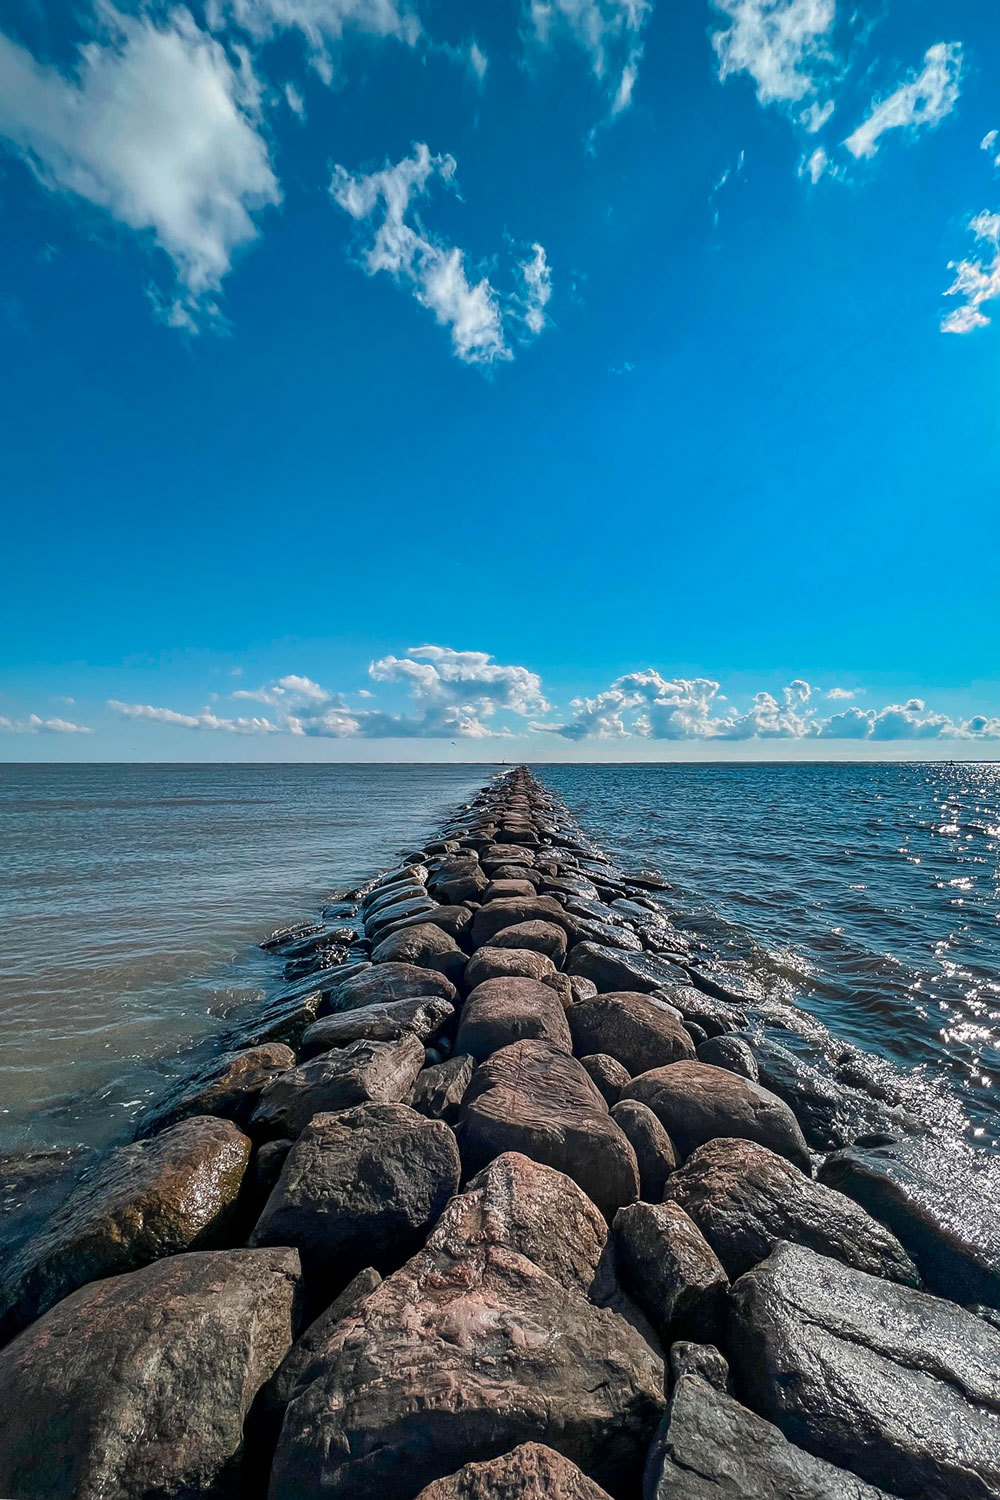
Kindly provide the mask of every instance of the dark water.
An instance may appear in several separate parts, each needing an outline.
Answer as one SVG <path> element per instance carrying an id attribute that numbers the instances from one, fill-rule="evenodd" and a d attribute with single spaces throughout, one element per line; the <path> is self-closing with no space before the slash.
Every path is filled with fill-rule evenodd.
<path id="1" fill-rule="evenodd" d="M 154 1062 L 219 1029 L 221 1017 L 278 985 L 282 966 L 254 946 L 274 927 L 315 914 L 326 895 L 366 879 L 392 860 L 399 849 L 436 831 L 444 814 L 481 786 L 491 772 L 483 766 L 0 766 L 0 1152 L 27 1146 L 99 1145 L 120 1135 L 163 1080 Z"/>
<path id="2" fill-rule="evenodd" d="M 0 1149 L 113 1141 L 163 1083 L 165 1065 L 193 1041 L 217 1033 L 225 1015 L 280 985 L 281 964 L 253 946 L 273 927 L 316 913 L 326 895 L 370 877 L 405 846 L 437 830 L 443 815 L 490 778 L 490 767 L 356 766 L 160 766 L 30 767 L 0 767 Z M 665 902 L 677 921 L 759 998 L 762 1008 L 820 1051 L 855 1042 L 904 1083 L 920 1112 L 952 1132 L 995 1148 L 1000 1142 L 995 1080 L 1000 1080 L 1000 766 L 540 766 L 538 776 L 564 797 L 583 827 L 627 867 L 659 869 L 674 885 Z"/>
<path id="3" fill-rule="evenodd" d="M 776 1020 L 792 1027 L 815 1047 L 832 1055 L 837 1039 L 865 1048 L 904 1079 L 907 1102 L 925 1118 L 984 1146 L 1000 1146 L 1000 765 L 904 765 L 546 767 L 543 780 L 563 796 L 582 825 L 628 868 L 647 865 L 662 872 L 674 886 L 665 903 L 682 926 L 702 939 Z"/>

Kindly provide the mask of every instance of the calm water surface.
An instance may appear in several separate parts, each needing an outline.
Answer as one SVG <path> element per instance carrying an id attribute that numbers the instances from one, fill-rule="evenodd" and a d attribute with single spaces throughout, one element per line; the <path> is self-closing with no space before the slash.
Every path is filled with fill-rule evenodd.
<path id="1" fill-rule="evenodd" d="M 326 896 L 375 874 L 403 847 L 436 831 L 443 815 L 490 778 L 489 767 L 0 766 L 0 916 L 0 1151 L 38 1145 L 100 1144 L 118 1138 L 157 1090 L 177 1053 L 218 1031 L 224 1016 L 281 985 L 281 965 L 254 946 L 274 926 L 314 915 Z M 1000 1141 L 995 1081 L 1000 1080 L 1000 766 L 541 766 L 538 776 L 565 799 L 583 827 L 627 867 L 660 870 L 673 885 L 664 902 L 677 921 L 809 1047 L 831 1051 L 844 1042 L 857 1044 L 911 1088 L 914 1100 L 948 1130 L 992 1147 Z"/>

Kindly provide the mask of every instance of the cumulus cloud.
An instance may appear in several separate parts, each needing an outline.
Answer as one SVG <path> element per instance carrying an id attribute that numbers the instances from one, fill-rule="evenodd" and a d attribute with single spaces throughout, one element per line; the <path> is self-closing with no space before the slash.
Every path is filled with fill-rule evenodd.
<path id="1" fill-rule="evenodd" d="M 631 104 L 643 51 L 643 30 L 652 8 L 652 0 L 528 0 L 527 14 L 536 45 L 548 47 L 564 37 L 572 40 L 587 53 L 594 77 L 606 88 L 611 116 L 622 114 Z"/>
<path id="2" fill-rule="evenodd" d="M 855 695 L 855 691 L 846 689 L 839 687 L 835 687 L 828 690 L 826 696 L 832 700 L 847 700 L 852 699 Z"/>
<path id="3" fill-rule="evenodd" d="M 106 4 L 100 11 L 101 32 L 80 50 L 73 72 L 39 63 L 30 52 L 0 33 L 0 135 L 29 166 L 45 188 L 82 198 L 160 248 L 172 262 L 176 284 L 169 294 L 153 293 L 154 306 L 167 323 L 193 331 L 219 318 L 218 295 L 237 251 L 258 237 L 254 214 L 282 197 L 261 129 L 260 87 L 246 52 L 231 54 L 197 25 L 189 11 L 179 6 L 164 18 L 121 14 Z"/>
<path id="4" fill-rule="evenodd" d="M 720 81 L 744 73 L 752 79 L 760 105 L 793 106 L 814 96 L 831 74 L 834 62 L 830 46 L 835 20 L 835 0 L 710 0 L 714 8 L 729 19 L 729 28 L 713 33 L 712 42 L 717 56 Z M 799 118 L 809 131 L 818 130 L 833 111 L 833 102 L 812 100 Z"/>
<path id="5" fill-rule="evenodd" d="M 421 25 L 415 13 L 407 6 L 397 4 L 395 0 L 230 0 L 229 11 L 236 24 L 258 40 L 265 40 L 283 31 L 297 31 L 305 38 L 311 62 L 325 82 L 331 82 L 334 75 L 334 49 L 348 29 L 377 37 L 392 38 L 413 47 L 421 37 Z"/>
<path id="6" fill-rule="evenodd" d="M 162 707 L 111 701 L 109 706 L 119 714 L 194 730 L 204 729 L 250 734 L 283 732 L 298 736 L 333 738 L 481 738 L 510 730 L 493 722 L 499 713 L 525 718 L 548 709 L 538 675 L 523 666 L 498 664 L 488 653 L 429 645 L 409 649 L 403 657 L 390 655 L 370 663 L 369 676 L 375 682 L 405 686 L 410 696 L 411 711 L 400 713 L 377 708 L 350 708 L 344 696 L 329 691 L 308 677 L 289 674 L 257 690 L 237 690 L 232 697 L 265 702 L 276 710 L 273 718 L 227 719 L 207 709 L 193 715 Z M 372 700 L 371 690 L 358 691 L 357 698 Z"/>
<path id="7" fill-rule="evenodd" d="M 942 332 L 964 334 L 989 324 L 991 319 L 983 310 L 984 305 L 1000 296 L 1000 214 L 984 211 L 974 217 L 969 226 L 981 251 L 977 257 L 949 263 L 949 268 L 955 272 L 954 280 L 944 295 L 961 297 L 961 304 L 944 316 L 940 325 Z"/>
<path id="8" fill-rule="evenodd" d="M 329 191 L 337 204 L 357 222 L 373 228 L 374 234 L 362 253 L 362 265 L 370 276 L 384 271 L 400 284 L 409 287 L 417 301 L 432 312 L 439 324 L 449 328 L 454 353 L 463 362 L 488 366 L 513 358 L 507 339 L 508 326 L 519 323 L 533 336 L 545 326 L 544 308 L 552 289 L 543 247 L 534 245 L 534 258 L 518 268 L 529 293 L 524 305 L 517 296 L 503 297 L 486 276 L 470 281 L 463 250 L 426 230 L 414 209 L 414 201 L 426 195 L 433 180 L 453 187 L 457 164 L 451 155 L 432 155 L 426 144 L 415 144 L 412 156 L 368 174 L 352 173 L 340 165 L 335 167 Z"/>
<path id="9" fill-rule="evenodd" d="M 871 158 L 878 152 L 881 137 L 890 130 L 903 129 L 913 132 L 922 127 L 935 127 L 953 111 L 959 99 L 963 57 L 962 46 L 957 43 L 938 43 L 927 49 L 922 70 L 884 99 L 874 101 L 869 116 L 843 143 L 855 158 Z"/>
<path id="10" fill-rule="evenodd" d="M 16 720 L 0 715 L 0 732 L 19 734 L 94 734 L 94 729 L 57 717 L 42 717 L 32 712 L 25 720 Z"/>

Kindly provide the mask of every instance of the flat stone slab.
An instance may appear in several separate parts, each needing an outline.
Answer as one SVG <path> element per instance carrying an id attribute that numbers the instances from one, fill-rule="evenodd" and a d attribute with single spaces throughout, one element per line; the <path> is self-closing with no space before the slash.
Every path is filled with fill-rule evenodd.
<path id="1" fill-rule="evenodd" d="M 256 1393 L 276 1369 L 291 1346 L 296 1321 L 299 1280 L 298 1256 L 290 1249 L 209 1251 L 171 1256 L 137 1271 L 92 1283 L 71 1294 L 0 1352 L 0 1494 L 21 1500 L 133 1500 L 137 1497 L 218 1496 L 241 1493 L 244 1423 Z"/>
<path id="2" fill-rule="evenodd" d="M 384 962 L 375 966 L 369 965 L 361 972 L 339 984 L 329 997 L 328 1009 L 333 1013 L 401 1000 L 437 995 L 449 1000 L 453 1003 L 457 1002 L 458 994 L 454 984 L 441 973 L 412 963 Z"/>
<path id="3" fill-rule="evenodd" d="M 302 1038 L 303 1061 L 336 1047 L 343 1047 L 360 1040 L 381 1041 L 394 1041 L 411 1032 L 425 1043 L 436 1035 L 454 1014 L 452 1002 L 431 994 L 425 996 L 362 1007 L 322 1018 L 307 1029 Z"/>
<path id="4" fill-rule="evenodd" d="M 117 1148 L 93 1176 L 84 1180 L 6 1267 L 0 1287 L 0 1331 L 5 1338 L 86 1283 L 134 1269 L 166 1255 L 219 1243 L 230 1224 L 252 1144 L 231 1122 L 209 1117 L 196 1117 L 181 1122 L 157 1136 Z"/>
<path id="5" fill-rule="evenodd" d="M 1000 1333 L 978 1317 L 945 1300 L 852 1269 L 800 1246 L 785 1244 L 735 1283 L 731 1296 L 729 1348 L 738 1389 L 794 1443 L 907 1500 L 992 1500 L 1000 1493 Z"/>

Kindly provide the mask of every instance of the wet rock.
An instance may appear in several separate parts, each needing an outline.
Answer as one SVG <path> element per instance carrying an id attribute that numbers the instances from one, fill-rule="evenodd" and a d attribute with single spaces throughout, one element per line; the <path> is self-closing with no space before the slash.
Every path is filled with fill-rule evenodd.
<path id="1" fill-rule="evenodd" d="M 553 897 L 535 896 L 496 899 L 481 907 L 475 915 L 471 936 L 471 941 L 474 948 L 493 944 L 497 935 L 506 928 L 525 923 L 541 922 L 564 928 L 566 915 L 561 905 Z"/>
<path id="2" fill-rule="evenodd" d="M 1000 1335 L 973 1315 L 949 1302 L 855 1270 L 803 1247 L 784 1244 L 732 1288 L 730 1349 L 737 1386 L 795 1444 L 909 1500 L 994 1500 L 1000 1488 Z"/>
<path id="3" fill-rule="evenodd" d="M 441 973 L 454 984 L 460 984 L 466 963 L 466 956 L 452 937 L 429 922 L 393 933 L 384 939 L 372 951 L 372 962 L 377 965 L 389 962 L 415 964 Z"/>
<path id="4" fill-rule="evenodd" d="M 304 921 L 276 930 L 258 945 L 261 950 L 271 952 L 279 952 L 287 944 L 293 943 L 311 935 L 321 933 L 323 929 L 323 923 Z"/>
<path id="5" fill-rule="evenodd" d="M 264 1092 L 251 1121 L 251 1129 L 259 1136 L 297 1138 L 315 1114 L 339 1111 L 370 1102 L 397 1103 L 407 1096 L 424 1062 L 424 1047 L 417 1037 L 408 1033 L 395 1042 L 359 1041 L 323 1054 L 282 1075 Z"/>
<path id="6" fill-rule="evenodd" d="M 685 972 L 665 959 L 643 952 L 631 952 L 624 949 L 588 942 L 578 942 L 571 948 L 567 961 L 567 972 L 593 980 L 600 993 L 611 992 L 636 992 L 649 993 L 687 978 Z"/>
<path id="7" fill-rule="evenodd" d="M 411 1107 L 429 1118 L 442 1119 L 452 1125 L 457 1121 L 461 1104 L 475 1070 L 475 1059 L 466 1054 L 457 1054 L 448 1059 L 425 1068 L 418 1074 L 410 1101 Z"/>
<path id="8" fill-rule="evenodd" d="M 172 1256 L 137 1271 L 95 1282 L 71 1294 L 0 1352 L 0 1493 L 22 1500 L 131 1500 L 135 1497 L 213 1497 L 240 1492 L 244 1422 L 256 1392 L 273 1373 L 291 1345 L 297 1315 L 298 1257 L 289 1249 L 193 1253 Z"/>
<path id="9" fill-rule="evenodd" d="M 454 984 L 438 971 L 411 963 L 385 962 L 369 968 L 340 984 L 329 997 L 328 1010 L 334 1013 L 402 1000 L 438 995 L 456 1004 L 459 994 Z"/>
<path id="10" fill-rule="evenodd" d="M 428 886 L 433 896 L 443 904 L 456 905 L 466 901 L 482 900 L 489 880 L 478 859 L 466 859 L 447 860 L 429 879 Z"/>
<path id="11" fill-rule="evenodd" d="M 614 1058 L 604 1053 L 596 1053 L 580 1058 L 581 1064 L 601 1093 L 610 1110 L 618 1101 L 622 1090 L 630 1080 L 630 1073 Z"/>
<path id="12" fill-rule="evenodd" d="M 685 1021 L 683 1024 L 691 1040 L 697 1055 L 698 1049 L 710 1040 L 707 1032 L 699 1025 L 695 1022 L 689 1021 Z"/>
<path id="13" fill-rule="evenodd" d="M 613 1224 L 617 1268 L 623 1285 L 649 1319 L 666 1346 L 680 1335 L 708 1343 L 717 1343 L 722 1333 L 728 1278 L 720 1262 L 696 1225 L 675 1202 L 655 1204 L 639 1202 L 619 1210 Z"/>
<path id="14" fill-rule="evenodd" d="M 687 1023 L 693 1023 L 701 1027 L 707 1038 L 717 1037 L 730 1032 L 745 1030 L 748 1024 L 746 1013 L 714 997 L 706 995 L 690 984 L 671 984 L 662 990 L 662 998 L 678 1009 Z"/>
<path id="15" fill-rule="evenodd" d="M 195 1117 L 181 1122 L 157 1136 L 118 1148 L 94 1174 L 80 1183 L 67 1201 L 6 1266 L 0 1286 L 0 1337 L 7 1337 L 85 1283 L 137 1268 L 159 1257 L 222 1242 L 232 1222 L 238 1195 L 252 1144 L 231 1122 L 209 1117 Z"/>
<path id="16" fill-rule="evenodd" d="M 416 917 L 425 921 L 432 921 L 437 911 L 437 905 L 422 890 L 420 895 L 386 903 L 367 913 L 364 919 L 364 928 L 366 936 L 375 944 L 397 924 L 407 918 Z"/>
<path id="17" fill-rule="evenodd" d="M 262 1144 L 255 1152 L 245 1177 L 241 1208 L 241 1217 L 244 1210 L 250 1208 L 250 1223 L 255 1223 L 277 1182 L 285 1160 L 293 1144 L 291 1140 L 279 1138 Z"/>
<path id="18" fill-rule="evenodd" d="M 527 949 L 495 947 L 488 945 L 476 950 L 465 969 L 464 984 L 470 991 L 486 981 L 492 979 L 521 977 L 541 982 L 557 973 L 552 960 L 542 953 Z"/>
<path id="19" fill-rule="evenodd" d="M 455 1041 L 456 1050 L 482 1061 L 501 1048 L 522 1040 L 535 1039 L 544 1041 L 550 1048 L 568 1053 L 572 1051 L 572 1042 L 564 1008 L 559 999 L 548 986 L 531 979 L 511 977 L 489 979 L 476 987 L 469 995 L 463 1008 Z"/>
<path id="20" fill-rule="evenodd" d="M 304 1061 L 320 1053 L 361 1040 L 394 1041 L 410 1032 L 426 1043 L 444 1027 L 454 1014 L 454 1005 L 441 997 L 431 995 L 369 1006 L 324 1017 L 308 1028 L 302 1039 L 302 1055 Z"/>
<path id="21" fill-rule="evenodd" d="M 706 1141 L 723 1136 L 753 1140 L 785 1156 L 810 1173 L 811 1161 L 806 1144 L 793 1114 L 782 1101 L 757 1084 L 729 1072 L 697 1061 L 682 1061 L 667 1067 L 656 1068 L 634 1078 L 623 1092 L 623 1097 L 647 1104 L 658 1117 L 682 1156 L 687 1156 Z"/>
<path id="22" fill-rule="evenodd" d="M 752 1500 L 891 1500 L 884 1492 L 790 1444 L 778 1429 L 693 1372 L 683 1375 L 677 1382 L 667 1416 L 651 1446 L 643 1488 L 644 1500 Z"/>
<path id="23" fill-rule="evenodd" d="M 21 1246 L 40 1230 L 56 1209 L 65 1202 L 84 1173 L 95 1164 L 95 1153 L 88 1148 L 67 1149 L 30 1149 L 0 1154 L 0 1261 L 0 1267 L 7 1265 Z"/>
<path id="24" fill-rule="evenodd" d="M 280 1043 L 296 1049 L 306 1028 L 315 1020 L 325 993 L 314 975 L 308 980 L 302 982 L 301 988 L 286 992 L 261 1006 L 253 1008 L 253 1012 L 236 1020 L 226 1039 L 231 1051 L 247 1050 L 270 1043 Z M 356 972 L 366 965 L 352 966 Z"/>
<path id="25" fill-rule="evenodd" d="M 676 1151 L 670 1138 L 660 1121 L 648 1106 L 637 1101 L 620 1099 L 611 1110 L 612 1118 L 623 1131 L 635 1151 L 640 1175 L 640 1197 L 647 1202 L 659 1203 L 662 1199 L 667 1178 L 677 1167 Z"/>
<path id="26" fill-rule="evenodd" d="M 242 1127 L 246 1125 L 264 1088 L 276 1077 L 295 1065 L 296 1057 L 291 1048 L 280 1043 L 270 1043 L 241 1052 L 224 1054 L 175 1084 L 140 1121 L 136 1133 L 139 1138 L 153 1134 L 178 1121 L 197 1115 L 212 1115 L 231 1120 Z"/>
<path id="27" fill-rule="evenodd" d="M 393 934 L 411 929 L 429 922 L 457 940 L 471 927 L 473 912 L 466 906 L 447 906 L 439 905 L 433 907 L 430 912 L 392 920 L 379 927 L 374 939 L 376 943 Z"/>
<path id="28" fill-rule="evenodd" d="M 643 993 L 613 992 L 572 1006 L 568 1016 L 575 1050 L 578 1054 L 604 1052 L 615 1058 L 634 1076 L 694 1056 L 694 1048 L 682 1024 L 669 1008 Z"/>
<path id="29" fill-rule="evenodd" d="M 567 949 L 566 933 L 562 927 L 548 921 L 533 920 L 513 924 L 498 931 L 491 940 L 491 945 L 498 948 L 526 949 L 536 951 L 548 957 L 557 968 L 564 962 Z"/>
<path id="30" fill-rule="evenodd" d="M 466 1465 L 455 1474 L 433 1482 L 419 1493 L 417 1500 L 610 1500 L 606 1492 L 591 1480 L 572 1462 L 545 1445 L 538 1443 L 525 1443 L 498 1458 Z"/>
<path id="31" fill-rule="evenodd" d="M 807 1140 L 814 1150 L 825 1152 L 849 1145 L 859 1136 L 882 1130 L 897 1123 L 899 1118 L 881 1104 L 858 1091 L 839 1084 L 816 1067 L 776 1042 L 762 1039 L 752 1043 L 758 1066 L 760 1082 L 788 1104 L 796 1114 Z"/>
<path id="32" fill-rule="evenodd" d="M 578 1061 L 540 1041 L 528 1040 L 500 1049 L 478 1068 L 464 1098 L 459 1122 L 460 1146 L 466 1169 L 474 1172 L 505 1151 L 518 1151 L 568 1174 L 607 1216 L 638 1196 L 638 1171 L 635 1155 L 625 1135 L 611 1119 L 605 1101 Z"/>
<path id="33" fill-rule="evenodd" d="M 916 1269 L 896 1238 L 849 1198 L 810 1179 L 783 1157 L 749 1140 L 715 1139 L 698 1148 L 666 1184 L 665 1198 L 680 1205 L 699 1227 L 732 1277 L 737 1277 L 768 1256 L 780 1241 L 800 1243 L 860 1270 L 915 1286 L 920 1284 Z"/>
<path id="34" fill-rule="evenodd" d="M 671 1345 L 669 1353 L 669 1366 L 671 1381 L 675 1385 L 686 1375 L 694 1375 L 718 1391 L 727 1392 L 730 1386 L 729 1364 L 716 1346 L 678 1339 Z"/>
<path id="35" fill-rule="evenodd" d="M 709 1038 L 698 1047 L 697 1054 L 698 1060 L 713 1066 L 725 1068 L 754 1082 L 760 1081 L 757 1063 L 749 1044 L 737 1036 L 725 1035 Z"/>
<path id="36" fill-rule="evenodd" d="M 381 1271 L 395 1268 L 418 1244 L 458 1187 L 461 1169 L 454 1133 L 441 1121 L 431 1120 L 402 1104 L 368 1104 L 344 1113 L 316 1115 L 295 1142 L 250 1240 L 253 1245 L 293 1245 L 299 1252 L 304 1270 L 317 1286 L 335 1287 L 369 1264 Z"/>
<path id="37" fill-rule="evenodd" d="M 582 1289 L 602 1251 L 603 1223 L 562 1175 L 522 1160 L 499 1162 L 447 1206 L 426 1247 L 364 1300 L 354 1317 L 337 1325 L 322 1354 L 322 1370 L 288 1408 L 272 1471 L 271 1500 L 369 1500 L 411 1500 L 421 1487 L 466 1465 L 541 1438 L 617 1494 L 636 1482 L 648 1440 L 662 1410 L 662 1362 L 641 1336 L 614 1310 L 593 1306 Z"/>
<path id="38" fill-rule="evenodd" d="M 1000 1308 L 1000 1223 L 997 1216 L 998 1174 L 994 1163 L 971 1151 L 923 1140 L 907 1140 L 868 1147 L 855 1146 L 831 1155 L 820 1169 L 820 1181 L 848 1195 L 893 1231 L 915 1262 L 928 1288 L 958 1301 Z"/>

